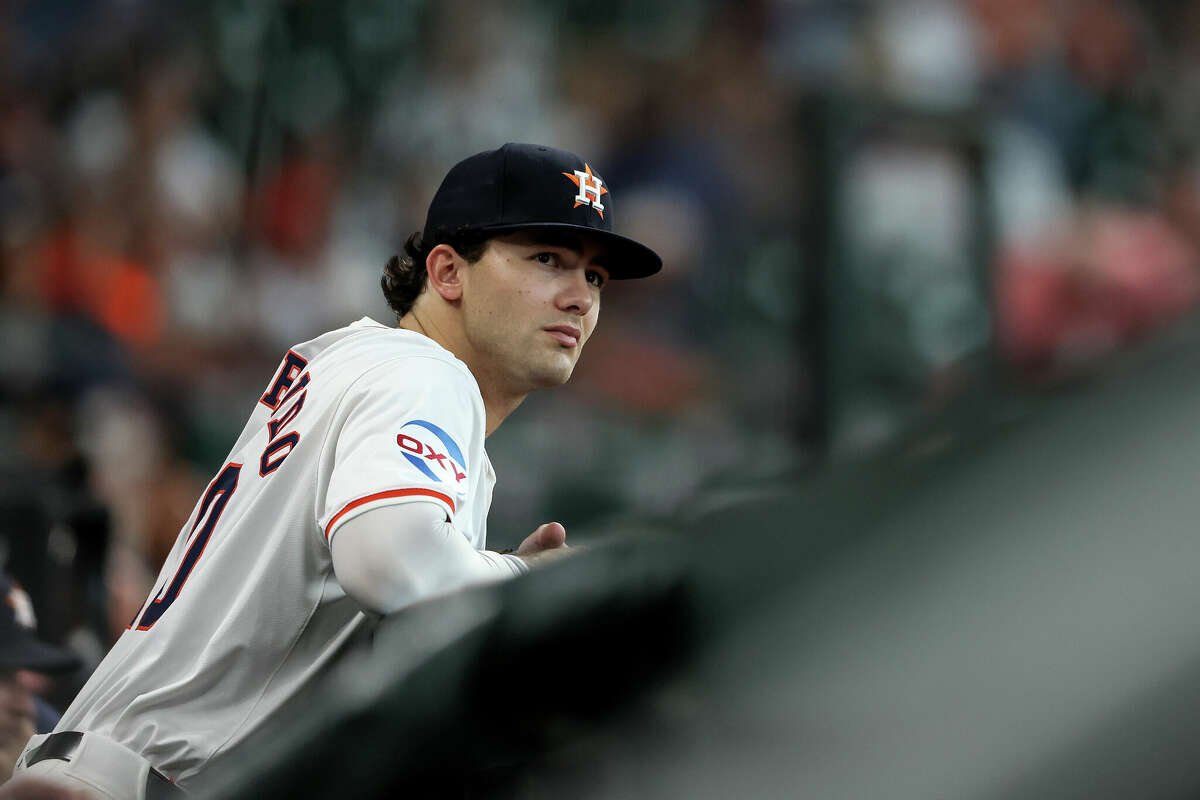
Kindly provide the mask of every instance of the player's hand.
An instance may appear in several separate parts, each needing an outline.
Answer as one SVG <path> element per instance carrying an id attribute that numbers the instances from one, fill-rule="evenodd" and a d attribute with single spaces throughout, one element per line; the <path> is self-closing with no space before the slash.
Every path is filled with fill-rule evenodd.
<path id="1" fill-rule="evenodd" d="M 540 526 L 521 543 L 515 554 L 530 565 L 559 557 L 568 553 L 569 549 L 565 542 L 566 536 L 565 528 L 559 522 L 550 522 Z"/>

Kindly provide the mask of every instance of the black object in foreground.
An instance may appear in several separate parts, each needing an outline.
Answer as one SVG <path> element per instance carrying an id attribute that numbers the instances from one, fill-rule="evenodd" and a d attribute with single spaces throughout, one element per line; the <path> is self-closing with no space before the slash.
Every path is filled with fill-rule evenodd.
<path id="1" fill-rule="evenodd" d="M 1088 386 L 1040 401 L 1027 417 L 981 407 L 968 413 L 981 424 L 936 429 L 879 460 L 744 493 L 681 524 L 679 535 L 618 540 L 511 584 L 426 603 L 384 626 L 372 651 L 342 664 L 297 725 L 279 729 L 228 796 L 388 796 L 615 797 L 1026 798 L 1176 798 L 1200 792 L 1200 621 L 1197 465 L 1200 461 L 1200 330 L 1184 326 Z"/>

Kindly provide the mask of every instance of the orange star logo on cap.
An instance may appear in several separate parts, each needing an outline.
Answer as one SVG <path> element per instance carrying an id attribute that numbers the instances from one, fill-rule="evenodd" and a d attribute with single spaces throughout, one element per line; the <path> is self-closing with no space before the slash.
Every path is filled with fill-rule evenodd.
<path id="1" fill-rule="evenodd" d="M 585 171 L 576 170 L 572 173 L 562 172 L 578 189 L 578 193 L 575 195 L 573 208 L 586 204 L 591 205 L 599 214 L 603 220 L 604 214 L 604 205 L 599 201 L 601 197 L 609 191 L 604 185 L 604 181 L 598 176 L 593 173 L 589 165 L 585 161 Z"/>

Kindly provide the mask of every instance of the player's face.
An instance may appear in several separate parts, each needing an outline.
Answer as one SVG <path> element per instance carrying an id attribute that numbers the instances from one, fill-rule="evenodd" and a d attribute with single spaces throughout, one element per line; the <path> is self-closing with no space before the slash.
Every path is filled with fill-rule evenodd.
<path id="1" fill-rule="evenodd" d="M 523 231 L 491 240 L 482 258 L 463 272 L 463 314 L 466 336 L 475 356 L 472 370 L 501 390 L 515 394 L 562 384 L 570 377 L 580 353 L 596 326 L 599 312 L 601 288 L 608 279 L 603 249 L 589 238 L 568 232 Z"/>

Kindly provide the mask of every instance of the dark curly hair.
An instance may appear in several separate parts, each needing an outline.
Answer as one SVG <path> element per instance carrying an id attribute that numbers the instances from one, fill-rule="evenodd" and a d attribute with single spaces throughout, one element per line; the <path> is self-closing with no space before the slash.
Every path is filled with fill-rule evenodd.
<path id="1" fill-rule="evenodd" d="M 434 241 L 429 244 L 423 242 L 422 234 L 418 231 L 408 236 L 401 253 L 391 258 L 385 266 L 380 282 L 383 295 L 398 320 L 408 313 L 417 298 L 424 290 L 427 283 L 426 260 L 432 249 L 439 244 L 448 244 L 469 263 L 475 263 L 481 258 L 486 249 L 489 236 L 479 231 L 462 231 L 449 235 L 433 237 Z"/>

